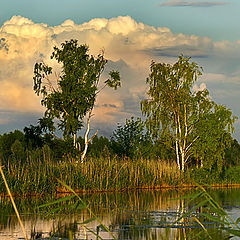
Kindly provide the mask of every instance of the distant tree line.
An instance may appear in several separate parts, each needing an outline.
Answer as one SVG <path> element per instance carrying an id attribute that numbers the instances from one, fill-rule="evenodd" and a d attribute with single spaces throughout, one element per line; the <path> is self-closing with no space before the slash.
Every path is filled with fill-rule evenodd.
<path id="1" fill-rule="evenodd" d="M 131 161 L 137 161 L 138 158 L 149 158 L 159 160 L 173 161 L 176 159 L 176 155 L 174 147 L 174 140 L 164 135 L 160 136 L 157 140 L 153 141 L 150 135 L 144 126 L 144 122 L 139 118 L 135 118 L 131 118 L 126 120 L 125 124 L 118 124 L 117 128 L 114 130 L 110 138 L 96 135 L 89 144 L 88 157 L 95 158 L 106 157 L 120 159 L 127 158 Z M 23 132 L 18 130 L 0 135 L 0 154 L 5 164 L 13 161 L 19 163 L 24 162 L 28 154 L 39 154 L 40 158 L 43 158 L 42 153 L 43 151 L 47 151 L 53 161 L 57 161 L 64 160 L 68 157 L 78 158 L 80 151 L 73 146 L 73 137 L 63 140 L 49 133 L 44 133 L 44 132 L 40 125 L 30 125 L 29 127 L 25 127 Z M 230 138 L 230 144 L 224 148 L 224 152 L 225 156 L 222 162 L 222 168 L 240 165 L 240 145 L 236 139 Z M 194 155 L 188 165 L 190 168 L 201 167 Z M 205 168 L 217 168 L 217 161 L 211 165 L 204 165 Z M 84 147 L 84 140 L 81 136 L 76 140 L 80 143 L 81 147 Z"/>

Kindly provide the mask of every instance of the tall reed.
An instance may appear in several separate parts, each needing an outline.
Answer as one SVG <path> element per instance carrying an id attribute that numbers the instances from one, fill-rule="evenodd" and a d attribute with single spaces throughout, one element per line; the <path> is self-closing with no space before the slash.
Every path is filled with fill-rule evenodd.
<path id="1" fill-rule="evenodd" d="M 1 161 L 1 157 L 0 159 L 0 172 L 6 189 L 11 201 L 13 207 L 18 220 L 21 227 L 22 231 L 24 235 L 25 240 L 28 240 L 28 238 L 22 221 L 18 210 L 14 200 L 10 189 L 4 173 L 2 168 Z"/>
<path id="2" fill-rule="evenodd" d="M 6 172 L 6 178 L 12 191 L 16 194 L 24 195 L 31 194 L 38 194 L 55 193 L 58 191 L 66 191 L 55 179 L 59 179 L 77 191 L 93 190 L 96 191 L 122 190 L 126 189 L 145 188 L 180 187 L 178 186 L 191 185 L 196 180 L 200 183 L 199 179 L 206 180 L 206 174 L 211 174 L 207 170 L 196 172 L 190 170 L 183 174 L 178 169 L 174 161 L 165 161 L 158 159 L 147 159 L 141 158 L 133 159 L 108 156 L 95 158 L 89 158 L 83 163 L 79 163 L 73 158 L 68 156 L 63 159 L 57 160 L 44 148 L 40 150 L 28 152 L 25 160 L 21 162 L 17 162 L 12 159 L 5 160 Z M 222 180 L 214 175 L 210 183 L 220 183 Z M 5 193 L 5 187 L 0 183 L 0 191 Z M 219 182 L 214 182 L 216 180 Z"/>

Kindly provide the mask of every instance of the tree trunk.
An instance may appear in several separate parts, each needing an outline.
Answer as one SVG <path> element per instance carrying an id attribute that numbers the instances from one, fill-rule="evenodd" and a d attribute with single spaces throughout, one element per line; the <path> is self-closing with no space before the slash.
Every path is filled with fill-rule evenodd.
<path id="1" fill-rule="evenodd" d="M 177 164 L 180 171 L 181 169 L 179 155 L 179 150 L 178 139 L 178 135 L 177 120 L 175 115 L 175 150 L 176 152 Z"/>
<path id="2" fill-rule="evenodd" d="M 185 167 L 185 152 L 183 150 L 182 155 L 182 170 L 184 173 Z"/>
<path id="3" fill-rule="evenodd" d="M 81 155 L 81 162 L 82 164 L 86 155 L 89 143 L 88 139 L 88 135 L 90 130 L 90 120 L 91 114 L 90 112 L 87 120 L 87 129 L 85 133 L 85 145 L 84 150 Z"/>
<path id="4" fill-rule="evenodd" d="M 177 137 L 175 143 L 176 150 L 177 164 L 180 171 L 181 169 L 179 155 L 178 144 Z"/>
<path id="5" fill-rule="evenodd" d="M 76 141 L 76 133 L 74 133 L 73 138 L 74 144 L 73 142 L 74 148 L 77 148 Z"/>
<path id="6" fill-rule="evenodd" d="M 200 160 L 201 164 L 201 168 L 203 168 L 203 162 L 202 157 Z"/>
<path id="7" fill-rule="evenodd" d="M 88 135 L 90 131 L 90 119 L 92 116 L 92 111 L 90 111 L 88 116 L 87 123 L 87 129 L 85 133 L 85 145 L 84 150 L 81 155 L 81 162 L 82 164 L 84 160 L 87 152 L 88 146 L 91 140 L 97 135 L 98 131 L 97 129 L 96 133 L 89 139 L 88 140 Z"/>
<path id="8" fill-rule="evenodd" d="M 196 166 L 198 170 L 199 167 L 199 158 L 197 153 L 196 160 Z"/>

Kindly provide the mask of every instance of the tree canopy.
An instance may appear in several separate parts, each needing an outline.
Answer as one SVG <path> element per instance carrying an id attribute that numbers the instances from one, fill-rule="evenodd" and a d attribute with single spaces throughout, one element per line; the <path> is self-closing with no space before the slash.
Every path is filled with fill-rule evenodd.
<path id="1" fill-rule="evenodd" d="M 108 79 L 104 81 L 103 86 L 99 87 L 100 77 L 103 72 L 107 62 L 102 53 L 95 57 L 88 54 L 89 49 L 87 45 L 78 45 L 77 40 L 72 40 L 62 43 L 60 48 L 55 46 L 50 59 L 55 59 L 61 66 L 61 73 L 56 75 L 55 83 L 51 78 L 54 70 L 43 62 L 36 63 L 34 69 L 34 90 L 37 95 L 42 95 L 42 99 L 41 104 L 46 107 L 45 118 L 52 120 L 55 118 L 59 120 L 59 128 L 62 130 L 65 137 L 70 135 L 75 136 L 78 130 L 82 128 L 83 124 L 83 119 L 93 108 L 98 94 L 106 85 L 116 90 L 120 85 L 120 75 L 118 71 L 110 71 Z M 45 126 L 51 126 L 51 131 L 54 130 L 49 122 L 45 121 Z"/>
<path id="2" fill-rule="evenodd" d="M 134 119 L 134 117 L 129 118 L 131 119 L 126 119 L 126 121 L 124 125 L 122 125 L 118 124 L 117 128 L 113 133 L 111 138 L 111 142 L 113 150 L 120 156 L 126 156 L 132 158 L 137 157 L 137 154 L 146 155 L 144 156 L 149 155 L 151 154 L 150 149 L 152 146 L 152 142 L 149 136 L 144 130 L 144 123 L 141 119 L 141 118 Z"/>
<path id="3" fill-rule="evenodd" d="M 231 140 L 227 137 L 233 129 L 233 124 L 235 119 L 232 115 L 231 111 L 224 106 L 216 104 L 210 97 L 207 89 L 196 91 L 193 90 L 193 85 L 202 73 L 202 69 L 194 62 L 190 62 L 190 58 L 181 56 L 175 64 L 158 63 L 152 62 L 150 69 L 150 74 L 146 81 L 149 86 L 147 94 L 149 98 L 141 102 L 142 115 L 146 116 L 146 125 L 151 134 L 154 139 L 158 139 L 161 134 L 168 133 L 173 137 L 175 142 L 175 149 L 176 159 L 179 169 L 184 170 L 186 163 L 190 161 L 194 156 L 197 157 L 201 156 L 202 161 L 211 152 L 217 153 L 211 156 L 215 159 L 207 163 L 212 166 L 214 161 L 217 160 L 219 164 L 223 160 L 224 147 Z"/>

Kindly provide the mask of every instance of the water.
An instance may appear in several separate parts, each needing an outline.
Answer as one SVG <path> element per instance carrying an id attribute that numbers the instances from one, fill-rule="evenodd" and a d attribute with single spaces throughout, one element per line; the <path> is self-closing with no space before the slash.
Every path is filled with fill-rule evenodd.
<path id="1" fill-rule="evenodd" d="M 82 196 L 85 202 L 88 202 L 91 209 L 111 231 L 117 239 L 134 239 L 138 240 L 151 239 L 205 239 L 197 236 L 203 232 L 198 223 L 187 216 L 176 224 L 172 223 L 195 205 L 187 199 L 179 199 L 179 198 L 193 193 L 193 190 L 179 190 L 145 191 L 141 190 L 130 192 L 87 194 Z M 28 236 L 33 236 L 37 239 L 45 239 L 52 236 L 52 239 L 67 239 L 71 236 L 76 239 L 97 239 L 93 233 L 99 232 L 99 235 L 104 239 L 112 239 L 111 235 L 99 226 L 99 222 L 95 220 L 84 225 L 80 224 L 84 221 L 92 217 L 86 209 L 81 210 L 81 205 L 76 206 L 76 200 L 70 200 L 70 202 L 63 202 L 53 206 L 42 207 L 40 213 L 36 207 L 53 200 L 49 198 L 41 199 L 33 197 L 29 197 L 24 199 L 16 199 L 17 204 L 27 232 Z M 0 198 L 0 240 L 12 240 L 23 238 L 23 234 L 16 218 L 9 199 Z M 240 189 L 217 189 L 209 191 L 220 204 L 235 220 L 240 216 Z M 202 208 L 196 210 L 193 215 L 202 220 L 205 226 L 215 239 L 221 240 L 227 237 L 226 232 L 217 230 L 215 224 L 200 217 Z M 77 206 L 80 209 L 76 210 Z"/>

